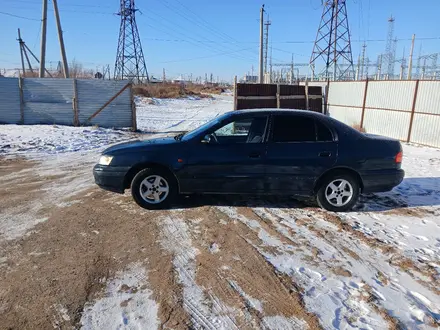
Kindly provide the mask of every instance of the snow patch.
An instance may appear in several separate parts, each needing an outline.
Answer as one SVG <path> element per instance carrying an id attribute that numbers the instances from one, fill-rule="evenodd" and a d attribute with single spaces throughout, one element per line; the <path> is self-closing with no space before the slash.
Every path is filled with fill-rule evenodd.
<path id="1" fill-rule="evenodd" d="M 264 325 L 265 325 L 267 329 L 276 330 L 291 330 L 304 329 L 308 329 L 308 325 L 305 321 L 299 320 L 293 317 L 285 318 L 287 317 L 277 316 L 267 316 L 269 317 L 264 317 L 262 321 Z"/>
<path id="2" fill-rule="evenodd" d="M 164 249 L 174 254 L 173 264 L 177 272 L 179 281 L 183 287 L 183 303 L 184 307 L 196 325 L 204 329 L 215 329 L 219 328 L 226 329 L 237 329 L 233 316 L 235 310 L 227 306 L 212 294 L 206 292 L 205 288 L 198 286 L 196 282 L 196 257 L 199 251 L 193 246 L 188 227 L 184 220 L 177 217 L 178 212 L 172 212 L 177 216 L 173 218 L 167 216 L 159 221 L 162 227 L 161 243 Z"/>
<path id="3" fill-rule="evenodd" d="M 263 308 L 262 303 L 258 300 L 254 298 L 253 298 L 244 292 L 241 288 L 235 281 L 231 280 L 228 281 L 232 288 L 243 298 L 245 302 L 249 307 L 254 309 L 260 312 L 261 313 L 263 312 Z"/>
<path id="4" fill-rule="evenodd" d="M 158 306 L 156 302 L 150 298 L 152 293 L 146 286 L 148 285 L 148 277 L 145 269 L 141 264 L 137 263 L 129 266 L 125 271 L 117 273 L 115 278 L 108 284 L 105 297 L 98 300 L 92 304 L 86 304 L 81 320 L 82 329 L 157 329 L 159 325 L 158 312 Z"/>

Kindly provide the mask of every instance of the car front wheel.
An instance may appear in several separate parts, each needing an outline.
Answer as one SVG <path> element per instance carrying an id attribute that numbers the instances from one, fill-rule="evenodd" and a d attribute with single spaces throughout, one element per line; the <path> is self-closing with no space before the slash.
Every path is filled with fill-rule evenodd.
<path id="1" fill-rule="evenodd" d="M 177 193 L 177 186 L 173 177 L 165 171 L 147 168 L 141 171 L 134 177 L 131 186 L 132 195 L 136 203 L 143 208 L 152 210 L 157 209 L 161 209 L 169 207 L 171 202 Z"/>
<path id="2" fill-rule="evenodd" d="M 332 212 L 343 212 L 351 210 L 357 202 L 360 194 L 360 188 L 358 180 L 349 174 L 341 173 L 336 173 L 327 177 L 322 181 L 317 194 L 317 201 L 320 207 Z"/>

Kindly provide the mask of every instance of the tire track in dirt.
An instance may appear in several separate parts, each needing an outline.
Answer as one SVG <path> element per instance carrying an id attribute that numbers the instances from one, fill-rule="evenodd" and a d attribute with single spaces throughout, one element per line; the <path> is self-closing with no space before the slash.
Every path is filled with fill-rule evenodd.
<path id="1" fill-rule="evenodd" d="M 410 287 L 429 296 L 431 290 L 427 291 L 421 283 L 405 272 L 400 272 L 393 269 L 391 264 L 384 262 L 385 258 L 381 250 L 376 249 L 365 244 L 355 236 L 350 236 L 350 233 L 339 229 L 332 224 L 329 225 L 326 221 L 313 214 L 308 210 L 291 210 L 287 211 L 278 209 L 268 211 L 278 216 L 281 222 L 286 221 L 292 224 L 292 218 L 299 217 L 303 217 L 306 213 L 314 220 L 315 224 L 307 228 L 312 236 L 316 235 L 317 240 L 327 241 L 328 246 L 332 246 L 341 251 L 347 250 L 351 251 L 355 251 L 362 256 L 354 259 L 345 261 L 353 275 L 364 280 L 371 286 L 376 286 L 373 292 L 376 299 L 373 301 L 368 300 L 369 304 L 388 322 L 393 318 L 388 317 L 381 311 L 385 310 L 389 310 L 403 318 L 407 315 L 413 315 L 414 319 L 423 312 L 427 321 L 431 320 L 435 320 L 438 316 L 435 306 L 431 308 L 427 307 L 424 302 L 420 303 L 409 290 L 398 283 L 412 282 Z M 383 294 L 379 293 L 382 289 L 385 293 L 385 296 L 393 297 L 398 292 L 396 299 L 404 301 L 406 305 L 402 306 L 402 310 L 398 308 L 385 299 Z M 375 270 L 375 276 L 370 278 L 371 270 Z M 406 314 L 401 311 L 408 308 Z M 386 276 L 384 273 L 391 274 Z M 426 303 L 430 304 L 429 299 Z M 398 319 L 397 323 L 402 322 Z M 316 242 L 314 238 L 312 242 Z M 420 306 L 415 308 L 412 306 Z"/>
<path id="2" fill-rule="evenodd" d="M 185 222 L 191 219 L 198 219 L 199 233 L 195 238 L 194 243 L 199 251 L 197 258 L 198 265 L 197 272 L 197 281 L 202 287 L 207 288 L 225 304 L 239 311 L 245 311 L 243 315 L 235 313 L 237 322 L 240 328 L 265 327 L 266 318 L 270 316 L 279 316 L 284 320 L 291 318 L 292 325 L 295 319 L 298 325 L 305 321 L 310 329 L 321 329 L 316 317 L 306 311 L 294 286 L 283 281 L 274 269 L 256 249 L 253 245 L 262 245 L 262 241 L 255 232 L 249 230 L 247 226 L 229 217 L 214 207 L 202 207 L 201 209 L 185 210 L 184 215 Z M 248 295 L 261 302 L 263 311 L 257 313 L 254 309 L 250 308 L 243 296 L 231 285 L 231 280 L 235 283 Z M 210 252 L 210 247 L 214 244 L 220 247 L 217 252 Z"/>
<path id="3" fill-rule="evenodd" d="M 231 216 L 246 224 L 251 229 L 259 232 L 258 236 L 262 237 L 265 243 L 262 247 L 255 243 L 255 248 L 267 261 L 273 268 L 275 273 L 284 273 L 284 282 L 288 288 L 290 283 L 295 284 L 296 292 L 300 293 L 299 298 L 304 302 L 304 308 L 311 312 L 316 311 L 319 315 L 321 323 L 325 328 L 330 326 L 338 328 L 348 324 L 362 326 L 369 324 L 369 326 L 382 327 L 384 323 L 379 314 L 369 315 L 362 312 L 362 304 L 356 297 L 365 293 L 362 287 L 354 284 L 347 285 L 331 274 L 339 275 L 336 268 L 328 266 L 319 256 L 322 252 L 311 243 L 314 235 L 310 235 L 310 231 L 305 232 L 298 227 L 290 227 L 291 231 L 287 230 L 288 226 L 283 223 L 283 219 L 261 208 L 248 209 L 242 208 L 235 215 L 233 210 Z M 331 317 L 332 309 L 318 302 L 316 307 L 316 299 L 321 295 L 327 300 L 328 291 L 341 285 L 346 288 L 341 293 L 332 295 L 333 304 L 341 306 L 335 311 L 333 323 L 327 324 Z M 307 249 L 293 253 L 282 244 L 278 244 L 276 252 L 265 250 L 264 245 L 271 244 L 282 240 L 283 235 L 289 240 L 298 242 Z M 304 217 L 298 217 L 302 225 L 308 222 Z M 259 225 L 255 224 L 253 219 L 260 219 Z M 270 234 L 266 231 L 266 226 L 271 227 Z M 341 277 L 347 277 L 346 272 Z M 292 231 L 295 235 L 291 236 Z"/>
<path id="4" fill-rule="evenodd" d="M 387 259 L 390 265 L 399 267 L 399 269 L 409 274 L 413 278 L 423 285 L 437 294 L 440 295 L 440 291 L 438 288 L 440 285 L 440 280 L 436 277 L 437 273 L 432 268 L 427 265 L 420 267 L 413 261 L 405 256 L 397 249 L 377 239 L 368 236 L 364 233 L 354 228 L 348 223 L 345 215 L 340 215 L 320 210 L 318 210 L 313 212 L 312 217 L 319 218 L 320 220 L 324 220 L 337 226 L 339 230 L 348 233 L 353 237 L 365 243 L 370 247 L 374 249 L 377 249 L 382 252 L 383 258 Z M 430 283 L 421 279 L 421 277 L 428 277 L 432 283 Z"/>
<path id="5" fill-rule="evenodd" d="M 210 299 L 211 308 L 207 308 L 205 304 L 207 300 L 204 288 L 197 285 L 196 280 L 196 257 L 198 253 L 197 249 L 193 247 L 189 231 L 185 221 L 180 218 L 178 212 L 172 212 L 169 216 L 160 218 L 160 224 L 162 233 L 160 241 L 164 249 L 174 254 L 173 264 L 178 277 L 179 281 L 183 288 L 183 305 L 191 317 L 195 326 L 201 326 L 207 329 L 216 329 L 223 328 L 238 329 L 234 321 L 225 311 L 225 307 L 215 299 Z"/>
<path id="6" fill-rule="evenodd" d="M 191 323 L 182 305 L 181 290 L 180 284 L 175 282 L 175 274 L 172 264 L 172 256 L 164 252 L 157 241 L 159 231 L 157 224 L 158 213 L 144 211 L 135 207 L 132 202 L 123 196 L 112 195 L 96 188 L 92 188 L 79 196 L 71 197 L 79 202 L 68 207 L 42 207 L 42 213 L 48 218 L 46 222 L 38 224 L 31 235 L 27 235 L 15 240 L 3 241 L 1 245 L 3 258 L 7 267 L 0 267 L 0 281 L 5 289 L 0 292 L 0 309 L 2 316 L 2 327 L 10 329 L 27 329 L 61 327 L 77 327 L 85 305 L 102 296 L 106 281 L 118 271 L 123 269 L 131 263 L 140 261 L 149 271 L 149 280 L 155 300 L 160 304 L 159 316 L 161 323 L 176 329 L 187 329 Z M 13 196 L 19 198 L 26 197 L 28 190 L 13 190 Z"/>

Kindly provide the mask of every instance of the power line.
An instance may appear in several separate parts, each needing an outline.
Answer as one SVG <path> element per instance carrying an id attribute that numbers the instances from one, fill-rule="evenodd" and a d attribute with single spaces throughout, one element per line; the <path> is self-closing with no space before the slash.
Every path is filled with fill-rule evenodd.
<path id="1" fill-rule="evenodd" d="M 42 21 L 39 19 L 37 19 L 21 16 L 9 13 L 3 12 L 0 11 L 0 14 L 3 14 L 4 15 L 13 17 L 27 20 L 36 21 Z"/>
<path id="2" fill-rule="evenodd" d="M 164 64 L 166 63 L 170 63 L 183 62 L 201 59 L 203 59 L 221 56 L 229 55 L 231 54 L 249 50 L 253 48 L 246 48 L 244 49 L 238 50 L 236 51 L 219 53 L 217 54 L 200 57 L 188 58 L 190 59 L 176 60 L 171 61 L 159 62 L 160 63 Z"/>
<path id="3" fill-rule="evenodd" d="M 188 42 L 188 40 L 180 39 L 172 39 L 154 38 L 143 38 L 143 40 L 159 41 L 164 42 Z M 210 43 L 214 43 L 218 44 L 223 43 L 236 43 L 234 42 L 223 41 L 209 40 L 198 40 L 198 42 Z M 256 41 L 244 41 L 239 43 L 241 43 L 241 44 L 245 43 L 254 44 L 258 44 L 258 42 Z"/>
<path id="4" fill-rule="evenodd" d="M 76 4 L 63 3 L 63 7 L 67 6 L 70 7 L 84 7 L 105 8 L 113 8 L 109 6 L 96 5 Z M 5 1 L 9 1 L 15 3 L 19 3 L 32 4 L 40 6 L 41 5 L 41 1 L 37 1 L 19 0 L 2 0 Z"/>
<path id="5" fill-rule="evenodd" d="M 205 28 L 200 24 L 189 18 L 185 15 L 180 12 L 175 10 L 173 7 L 169 6 L 168 2 L 164 0 L 162 0 L 159 2 L 167 8 L 174 12 L 179 16 L 183 18 L 191 23 L 196 25 L 203 30 L 205 30 Z M 152 13 L 159 17 L 160 17 L 165 21 L 170 22 L 173 26 L 173 31 L 182 34 L 182 32 L 180 31 L 174 31 L 175 29 L 176 22 L 172 21 L 171 21 L 167 18 L 150 10 L 149 9 L 149 13 Z M 190 31 L 184 27 L 180 26 L 180 28 L 187 31 L 191 34 L 195 34 L 194 32 L 195 31 Z M 205 36 L 199 33 L 196 34 L 197 35 L 203 39 L 209 41 Z M 218 51 L 222 51 L 225 50 L 218 47 L 213 47 L 211 44 L 210 48 L 214 48 Z M 236 48 L 227 47 L 231 50 L 236 50 Z M 196 42 L 197 42 L 196 38 L 190 38 Z M 164 22 L 159 22 L 162 23 Z"/>
<path id="6" fill-rule="evenodd" d="M 223 40 L 232 41 L 231 44 L 235 44 L 235 46 L 240 46 L 239 42 L 230 36 L 225 33 L 218 30 L 212 27 L 212 24 L 208 22 L 196 14 L 179 0 L 175 0 L 175 2 L 179 3 L 185 10 L 193 15 L 197 20 L 195 20 L 187 15 L 179 11 L 177 11 L 170 5 L 168 1 L 164 0 L 161 0 L 160 3 L 177 14 L 182 17 L 186 20 L 206 30 L 209 30 Z M 259 53 L 256 50 L 254 52 L 248 51 L 252 53 L 257 54 Z"/>
<path id="7" fill-rule="evenodd" d="M 221 51 L 225 50 L 220 48 L 212 45 L 208 45 L 204 44 L 204 41 L 200 41 L 182 32 L 182 30 L 188 30 L 181 26 L 177 26 L 181 29 L 176 29 L 176 23 L 161 15 L 150 10 L 149 12 L 162 19 L 160 20 L 153 16 L 148 16 L 149 20 L 156 21 L 158 25 L 161 25 L 166 28 L 173 32 L 170 32 L 161 30 L 168 35 L 175 37 L 175 33 L 188 38 L 189 39 L 187 42 L 197 47 L 201 46 L 210 51 Z M 244 58 L 236 55 L 231 55 L 232 58 L 243 60 L 248 60 L 248 58 Z M 167 22 L 173 27 L 168 27 L 162 23 Z M 147 24 L 152 28 L 161 31 L 155 26 L 151 25 Z M 202 36 L 205 40 L 210 42 L 210 40 Z M 193 33 L 193 31 L 189 31 L 189 33 Z"/>

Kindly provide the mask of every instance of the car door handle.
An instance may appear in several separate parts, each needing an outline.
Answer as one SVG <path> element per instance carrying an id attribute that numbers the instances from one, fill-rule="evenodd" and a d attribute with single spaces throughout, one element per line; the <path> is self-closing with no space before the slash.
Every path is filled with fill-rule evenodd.
<path id="1" fill-rule="evenodd" d="M 331 156 L 331 152 L 327 151 L 323 151 L 325 152 L 321 152 L 317 155 L 320 157 L 329 157 Z"/>
<path id="2" fill-rule="evenodd" d="M 250 153 L 249 156 L 249 158 L 256 159 L 260 158 L 261 157 L 261 153 L 255 152 L 254 153 Z"/>

